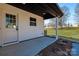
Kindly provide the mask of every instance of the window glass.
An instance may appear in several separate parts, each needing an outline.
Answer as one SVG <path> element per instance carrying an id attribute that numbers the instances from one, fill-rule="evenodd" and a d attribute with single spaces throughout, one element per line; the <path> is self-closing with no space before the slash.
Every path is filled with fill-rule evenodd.
<path id="1" fill-rule="evenodd" d="M 30 18 L 30 26 L 36 26 L 36 19 L 31 17 Z"/>
<path id="2" fill-rule="evenodd" d="M 16 28 L 16 16 L 15 15 L 7 14 L 6 14 L 6 28 Z"/>

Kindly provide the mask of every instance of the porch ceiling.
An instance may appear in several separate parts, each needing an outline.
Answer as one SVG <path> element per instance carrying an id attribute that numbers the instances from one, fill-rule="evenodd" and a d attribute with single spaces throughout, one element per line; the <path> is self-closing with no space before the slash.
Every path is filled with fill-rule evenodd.
<path id="1" fill-rule="evenodd" d="M 9 4 L 16 7 L 24 10 L 38 15 L 43 17 L 45 19 L 53 18 L 57 16 L 61 17 L 63 14 L 59 7 L 56 3 L 23 3 L 25 4 L 21 3 L 7 3 Z"/>

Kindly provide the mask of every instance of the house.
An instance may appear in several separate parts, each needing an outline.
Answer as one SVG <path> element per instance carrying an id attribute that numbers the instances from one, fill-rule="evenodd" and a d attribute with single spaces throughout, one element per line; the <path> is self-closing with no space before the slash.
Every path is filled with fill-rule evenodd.
<path id="1" fill-rule="evenodd" d="M 21 41 L 27 40 L 38 37 L 44 36 L 44 20 L 47 19 L 55 17 L 61 17 L 63 14 L 57 4 L 53 3 L 49 4 L 35 3 L 36 4 L 32 3 L 8 3 L 4 4 L 0 3 L 0 46 L 3 46 L 11 44 L 18 43 Z"/>

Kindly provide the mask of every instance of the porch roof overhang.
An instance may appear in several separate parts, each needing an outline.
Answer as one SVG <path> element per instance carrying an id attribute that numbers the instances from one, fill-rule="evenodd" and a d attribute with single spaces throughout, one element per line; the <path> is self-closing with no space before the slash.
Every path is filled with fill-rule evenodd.
<path id="1" fill-rule="evenodd" d="M 45 19 L 47 19 L 56 17 L 60 17 L 64 14 L 63 13 L 59 7 L 58 4 L 54 3 L 23 3 L 25 4 L 21 3 L 8 3 L 8 4 L 21 9 L 27 11 L 38 15 L 44 18 Z"/>

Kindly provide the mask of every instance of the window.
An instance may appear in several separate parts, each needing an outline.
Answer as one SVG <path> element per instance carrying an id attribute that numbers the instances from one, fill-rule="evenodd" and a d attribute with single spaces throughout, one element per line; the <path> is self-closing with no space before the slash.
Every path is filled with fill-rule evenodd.
<path id="1" fill-rule="evenodd" d="M 36 19 L 31 17 L 30 18 L 30 26 L 36 26 Z"/>
<path id="2" fill-rule="evenodd" d="M 15 15 L 7 14 L 6 14 L 6 28 L 16 28 L 16 16 Z"/>

